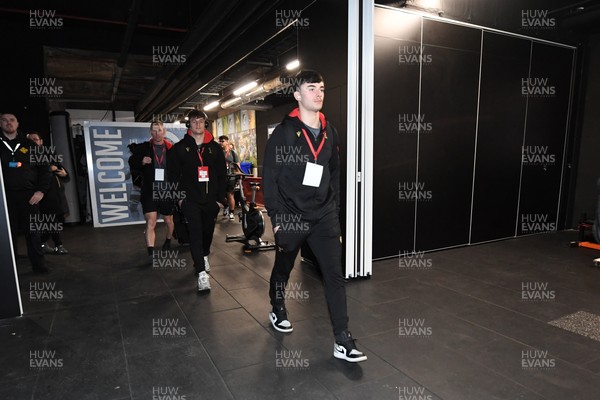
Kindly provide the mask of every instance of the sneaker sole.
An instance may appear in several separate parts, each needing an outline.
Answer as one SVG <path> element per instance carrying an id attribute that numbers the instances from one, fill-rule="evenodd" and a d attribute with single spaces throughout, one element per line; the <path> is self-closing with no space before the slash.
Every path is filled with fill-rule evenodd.
<path id="1" fill-rule="evenodd" d="M 210 285 L 209 287 L 203 288 L 198 288 L 197 291 L 199 292 L 208 291 L 212 290 L 211 289 Z"/>
<path id="2" fill-rule="evenodd" d="M 275 329 L 280 332 L 287 333 L 291 332 L 293 331 L 293 327 L 287 328 L 282 328 L 275 325 L 276 320 L 277 320 L 273 313 L 269 313 L 269 319 L 274 329 Z"/>
<path id="3" fill-rule="evenodd" d="M 334 357 L 340 359 L 344 360 L 348 362 L 361 362 L 367 360 L 367 356 L 366 355 L 360 356 L 362 357 L 349 358 L 344 354 L 340 354 L 336 352 L 333 353 Z"/>
<path id="4" fill-rule="evenodd" d="M 350 358 L 344 353 L 336 351 L 334 347 L 333 357 L 344 360 L 348 362 L 359 362 L 367 360 L 367 356 L 363 354 L 363 356 Z"/>

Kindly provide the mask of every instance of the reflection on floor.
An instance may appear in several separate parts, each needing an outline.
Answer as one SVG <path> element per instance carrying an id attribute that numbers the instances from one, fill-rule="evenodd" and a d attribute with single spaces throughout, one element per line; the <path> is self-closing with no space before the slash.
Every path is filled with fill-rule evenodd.
<path id="1" fill-rule="evenodd" d="M 141 226 L 93 229 L 89 226 L 67 227 L 63 237 L 70 255 L 46 257 L 54 272 L 44 276 L 32 275 L 26 258 L 18 261 L 25 316 L 0 321 L 0 399 L 289 399 L 450 399 L 596 399 L 600 390 L 600 344 L 597 332 L 568 331 L 568 316 L 575 314 L 591 322 L 580 329 L 596 330 L 600 311 L 600 269 L 591 267 L 591 260 L 599 256 L 594 250 L 569 248 L 566 243 L 576 239 L 576 232 L 546 234 L 377 262 L 371 279 L 350 280 L 347 286 L 350 326 L 359 347 L 370 359 L 355 366 L 333 358 L 331 328 L 320 279 L 315 267 L 298 262 L 288 286 L 288 311 L 295 330 L 290 334 L 277 333 L 269 326 L 267 288 L 274 252 L 244 255 L 240 243 L 225 243 L 225 234 L 239 233 L 241 226 L 220 216 L 210 261 L 212 290 L 209 295 L 196 293 L 189 248 L 175 246 L 162 264 L 147 265 Z"/>

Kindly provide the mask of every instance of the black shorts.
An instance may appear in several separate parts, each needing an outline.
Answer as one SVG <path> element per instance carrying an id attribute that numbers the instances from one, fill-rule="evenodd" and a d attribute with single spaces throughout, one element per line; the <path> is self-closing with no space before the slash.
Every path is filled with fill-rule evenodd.
<path id="1" fill-rule="evenodd" d="M 142 206 L 143 213 L 145 214 L 151 212 L 157 212 L 162 215 L 168 216 L 173 215 L 175 203 L 171 200 L 165 201 L 161 201 L 153 200 L 151 196 L 142 196 L 140 201 Z"/>
<path id="2" fill-rule="evenodd" d="M 236 179 L 234 178 L 229 178 L 227 184 L 227 192 L 233 192 L 235 191 L 236 183 Z"/>

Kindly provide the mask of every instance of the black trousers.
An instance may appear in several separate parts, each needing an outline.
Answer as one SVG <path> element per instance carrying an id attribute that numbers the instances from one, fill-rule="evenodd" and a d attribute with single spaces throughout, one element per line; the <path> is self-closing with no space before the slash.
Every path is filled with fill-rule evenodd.
<path id="1" fill-rule="evenodd" d="M 45 231 L 41 233 L 40 238 L 41 242 L 44 243 L 48 242 L 51 237 L 53 241 L 55 246 L 55 247 L 59 246 L 63 244 L 62 242 L 61 235 L 60 231 L 53 230 L 51 231 Z M 65 222 L 65 218 L 63 214 L 51 213 L 47 214 L 55 217 L 52 219 L 63 226 Z"/>
<path id="2" fill-rule="evenodd" d="M 30 191 L 21 191 L 17 192 L 8 192 L 6 193 L 13 245 L 15 256 L 18 252 L 18 238 L 19 232 L 23 232 L 25 236 L 27 248 L 27 254 L 33 269 L 36 269 L 45 267 L 44 253 L 41 247 L 40 232 L 30 229 L 32 220 L 35 226 L 35 216 L 39 215 L 39 205 L 30 205 L 29 200 L 34 193 Z"/>
<path id="3" fill-rule="evenodd" d="M 316 222 L 303 221 L 293 217 L 272 219 L 273 226 L 279 225 L 283 227 L 275 234 L 275 240 L 278 247 L 275 258 L 275 263 L 271 274 L 269 294 L 272 307 L 284 305 L 285 299 L 285 290 L 298 253 L 303 243 L 307 242 L 315 256 L 323 276 L 324 289 L 334 335 L 337 336 L 348 328 L 348 321 L 345 283 L 342 273 L 341 257 L 340 228 L 338 217 L 334 212 Z"/>
<path id="4" fill-rule="evenodd" d="M 219 211 L 219 207 L 216 202 L 212 203 L 204 204 L 195 203 L 185 199 L 182 203 L 181 208 L 188 224 L 190 249 L 196 273 L 199 273 L 205 270 L 204 256 L 210 255 L 210 248 L 212 243 L 217 216 Z"/>

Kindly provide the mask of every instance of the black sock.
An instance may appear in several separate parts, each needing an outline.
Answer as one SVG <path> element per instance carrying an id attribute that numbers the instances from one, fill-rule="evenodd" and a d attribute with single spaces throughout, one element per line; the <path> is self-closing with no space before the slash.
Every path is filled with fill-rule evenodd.
<path id="1" fill-rule="evenodd" d="M 152 257 L 153 253 L 154 247 L 150 246 L 152 247 L 147 247 L 148 255 L 151 255 Z"/>

